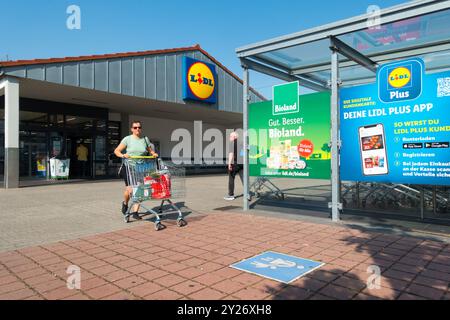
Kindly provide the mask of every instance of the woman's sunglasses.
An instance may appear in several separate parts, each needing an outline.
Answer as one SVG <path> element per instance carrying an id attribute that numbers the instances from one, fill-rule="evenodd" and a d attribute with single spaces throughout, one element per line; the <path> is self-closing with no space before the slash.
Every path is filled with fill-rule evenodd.
<path id="1" fill-rule="evenodd" d="M 133 129 L 142 129 L 142 127 L 133 127 Z"/>

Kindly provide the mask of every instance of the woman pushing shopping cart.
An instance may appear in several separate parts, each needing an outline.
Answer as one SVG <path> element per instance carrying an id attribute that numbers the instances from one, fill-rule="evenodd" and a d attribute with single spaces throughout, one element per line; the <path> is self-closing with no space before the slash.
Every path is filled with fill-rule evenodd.
<path id="1" fill-rule="evenodd" d="M 140 121 L 133 121 L 131 128 L 132 134 L 124 138 L 114 152 L 116 156 L 123 159 L 120 174 L 124 179 L 126 187 L 124 193 L 124 200 L 122 203 L 122 213 L 126 222 L 129 222 L 130 215 L 136 219 L 141 219 L 139 212 L 140 206 L 146 210 L 145 214 L 155 214 L 155 229 L 159 230 L 163 228 L 159 214 L 163 212 L 164 204 L 166 202 L 178 213 L 177 226 L 184 226 L 187 224 L 183 218 L 181 211 L 171 200 L 184 194 L 184 169 L 168 164 L 164 164 L 158 157 L 147 137 L 141 137 L 142 125 Z M 157 200 L 161 202 L 158 212 L 151 209 L 142 204 L 144 201 Z"/>

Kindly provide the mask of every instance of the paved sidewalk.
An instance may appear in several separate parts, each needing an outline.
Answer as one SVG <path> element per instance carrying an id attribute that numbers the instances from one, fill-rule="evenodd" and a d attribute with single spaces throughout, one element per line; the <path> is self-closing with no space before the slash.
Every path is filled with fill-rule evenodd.
<path id="1" fill-rule="evenodd" d="M 0 224 L 0 252 L 30 246 L 77 238 L 100 233 L 125 229 L 140 223 L 125 224 L 121 212 L 121 204 L 124 186 L 122 180 L 108 181 L 78 183 L 35 187 L 10 190 L 0 189 L 0 210 L 3 214 L 3 218 Z M 229 205 L 223 198 L 226 189 L 227 177 L 223 176 L 210 176 L 190 177 L 186 178 L 186 198 L 178 204 L 184 213 L 190 213 L 210 212 L 217 207 Z M 204 193 L 206 183 L 211 196 L 205 199 Z M 159 202 L 150 202 L 149 205 L 158 206 Z"/>
<path id="2" fill-rule="evenodd" d="M 114 180 L 112 181 L 104 181 L 55 185 L 24 188 L 12 190 L 0 189 L 0 211 L 3 215 L 0 225 L 0 252 L 34 245 L 38 245 L 87 236 L 100 233 L 120 230 L 141 224 L 139 223 L 125 224 L 120 211 L 124 185 L 122 180 Z M 242 205 L 242 197 L 233 202 L 228 202 L 223 199 L 227 192 L 228 179 L 227 175 L 208 175 L 204 176 L 186 176 L 186 197 L 181 201 L 175 200 L 184 213 L 198 214 L 203 213 L 211 213 L 216 209 L 233 207 L 239 209 Z M 308 185 L 320 184 L 324 182 L 310 180 L 294 181 L 290 179 L 284 184 Z M 236 195 L 242 194 L 242 186 L 238 178 L 236 185 Z M 149 203 L 157 206 L 158 202 Z"/>
<path id="3" fill-rule="evenodd" d="M 335 225 L 328 225 L 292 220 L 224 212 L 220 214 L 199 214 L 190 218 L 188 227 L 179 228 L 173 223 L 167 223 L 168 228 L 159 232 L 154 231 L 152 224 L 147 223 L 121 230 L 0 253 L 0 299 L 227 299 L 434 299 L 449 299 L 450 265 L 450 244 L 442 242 L 371 232 Z M 288 285 L 282 284 L 230 268 L 230 264 L 260 253 L 268 249 L 325 262 L 325 266 Z M 82 269 L 80 290 L 69 290 L 66 286 L 66 268 L 73 263 Z M 366 286 L 368 277 L 367 268 L 372 265 L 379 266 L 382 272 L 380 289 L 369 290 Z"/>

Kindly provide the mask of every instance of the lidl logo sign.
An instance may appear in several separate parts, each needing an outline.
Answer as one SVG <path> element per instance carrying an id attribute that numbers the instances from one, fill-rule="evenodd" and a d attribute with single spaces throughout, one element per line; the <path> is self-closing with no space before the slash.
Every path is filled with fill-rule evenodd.
<path id="1" fill-rule="evenodd" d="M 201 101 L 208 103 L 216 103 L 216 74 L 214 65 L 187 57 L 183 57 L 183 76 L 182 74 L 183 82 L 183 99 L 187 99 Z"/>
<path id="2" fill-rule="evenodd" d="M 278 85 L 273 87 L 273 105 L 272 107 L 274 116 L 279 115 L 298 113 L 300 111 L 299 98 L 299 81 L 287 83 L 286 84 Z"/>
<path id="3" fill-rule="evenodd" d="M 420 59 L 417 58 L 409 60 L 387 64 L 381 67 L 378 72 L 378 79 L 379 97 L 381 101 L 386 103 L 412 100 L 418 98 L 422 92 L 422 81 L 424 69 L 424 62 Z"/>
<path id="4" fill-rule="evenodd" d="M 391 90 L 392 89 L 398 89 L 403 88 L 409 84 L 411 83 L 411 79 L 412 75 L 411 68 L 410 66 L 405 66 L 403 67 L 399 67 L 395 68 L 390 72 L 388 78 L 388 82 Z"/>

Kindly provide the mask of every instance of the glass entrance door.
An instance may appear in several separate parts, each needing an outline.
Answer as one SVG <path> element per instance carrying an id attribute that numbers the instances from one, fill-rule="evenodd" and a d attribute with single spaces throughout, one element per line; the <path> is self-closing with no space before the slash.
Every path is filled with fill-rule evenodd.
<path id="1" fill-rule="evenodd" d="M 88 136 L 83 136 L 69 135 L 66 137 L 67 153 L 67 157 L 70 158 L 70 179 L 88 179 L 93 178 L 93 172 L 92 168 L 93 160 L 93 149 L 92 138 Z"/>
<path id="2" fill-rule="evenodd" d="M 21 136 L 19 157 L 20 161 L 19 170 L 20 176 L 27 179 L 45 179 L 47 175 L 48 158 L 47 153 L 47 137 L 45 132 L 25 131 L 27 132 L 21 132 Z"/>
<path id="3" fill-rule="evenodd" d="M 96 136 L 94 140 L 95 141 L 94 146 L 95 144 L 94 155 L 94 178 L 99 178 L 103 177 L 107 175 L 107 165 L 108 163 L 106 145 L 106 136 Z"/>

